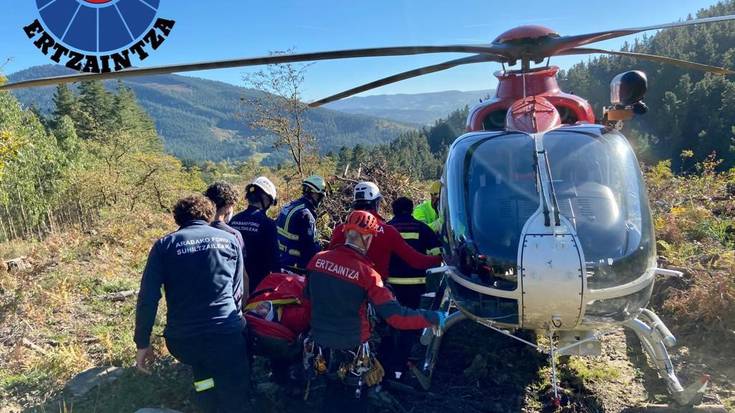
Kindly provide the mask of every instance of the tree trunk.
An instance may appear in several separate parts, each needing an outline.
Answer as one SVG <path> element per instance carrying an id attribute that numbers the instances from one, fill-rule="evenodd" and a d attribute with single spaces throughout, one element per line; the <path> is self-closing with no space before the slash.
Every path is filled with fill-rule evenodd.
<path id="1" fill-rule="evenodd" d="M 18 205 L 21 212 L 21 216 L 23 221 L 24 236 L 31 238 L 32 230 L 30 227 L 30 224 L 26 214 L 20 191 L 21 190 L 17 189 L 18 201 L 19 199 Z"/>
<path id="2" fill-rule="evenodd" d="M 11 239 L 15 239 L 17 238 L 17 234 L 14 225 L 14 220 L 12 214 L 11 216 L 7 203 L 3 206 L 5 207 L 6 215 L 8 217 L 8 221 L 9 231 L 11 234 Z"/>
<path id="3" fill-rule="evenodd" d="M 84 230 L 86 226 L 83 219 L 83 211 L 80 200 L 78 198 L 76 202 L 76 203 L 78 211 L 78 217 L 80 225 L 81 225 L 81 229 Z"/>
<path id="4" fill-rule="evenodd" d="M 6 229 L 6 227 L 4 223 L 3 217 L 4 216 L 0 215 L 0 229 L 2 230 L 3 238 L 4 241 L 8 241 L 10 240 L 9 235 Z"/>

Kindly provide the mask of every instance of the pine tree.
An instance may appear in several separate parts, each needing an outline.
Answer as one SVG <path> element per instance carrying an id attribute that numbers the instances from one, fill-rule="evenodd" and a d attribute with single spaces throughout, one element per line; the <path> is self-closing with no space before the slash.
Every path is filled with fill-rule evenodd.
<path id="1" fill-rule="evenodd" d="M 59 147 L 62 151 L 65 157 L 68 162 L 73 162 L 78 159 L 82 151 L 81 142 L 78 137 L 72 118 L 67 115 L 63 115 L 57 122 L 53 133 L 56 138 Z"/>
<path id="2" fill-rule="evenodd" d="M 118 82 L 117 88 L 117 92 L 114 97 L 112 109 L 112 114 L 118 132 L 125 134 L 133 139 L 130 144 L 137 145 L 137 150 L 146 151 L 160 151 L 163 147 L 160 139 L 155 128 L 155 124 L 153 120 L 138 103 L 135 94 L 129 87 L 125 86 L 122 82 Z"/>
<path id="3" fill-rule="evenodd" d="M 57 87 L 52 100 L 54 106 L 52 122 L 54 128 L 56 128 L 63 117 L 68 116 L 73 120 L 78 117 L 78 107 L 79 103 L 76 95 L 70 90 L 66 84 L 59 84 Z"/>
<path id="4" fill-rule="evenodd" d="M 105 88 L 103 83 L 99 81 L 87 81 L 81 83 L 79 87 L 79 115 L 74 119 L 79 137 L 86 140 L 97 139 L 105 139 L 106 135 L 114 129 L 113 105 L 114 101 L 113 96 Z"/>

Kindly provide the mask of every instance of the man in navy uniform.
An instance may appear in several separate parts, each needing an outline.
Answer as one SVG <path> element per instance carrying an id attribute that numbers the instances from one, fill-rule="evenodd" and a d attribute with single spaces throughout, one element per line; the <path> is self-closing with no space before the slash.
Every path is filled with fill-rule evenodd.
<path id="1" fill-rule="evenodd" d="M 403 238 L 413 249 L 422 254 L 436 256 L 441 256 L 440 241 L 436 233 L 426 224 L 412 216 L 414 204 L 410 199 L 402 197 L 396 199 L 392 204 L 392 210 L 395 217 L 387 223 L 397 229 Z M 393 255 L 390 262 L 388 283 L 392 285 L 397 298 L 401 304 L 415 309 L 419 307 L 421 296 L 425 291 L 425 271 L 410 266 L 398 256 Z"/>
<path id="2" fill-rule="evenodd" d="M 179 361 L 192 367 L 197 402 L 204 412 L 246 412 L 249 401 L 249 362 L 247 352 L 244 319 L 241 312 L 243 295 L 243 263 L 242 250 L 235 236 L 227 232 L 214 228 L 210 224 L 215 212 L 213 204 L 204 196 L 196 195 L 182 199 L 175 205 L 173 215 L 180 229 L 156 241 L 151 249 L 141 282 L 136 311 L 136 322 L 134 338 L 137 347 L 136 366 L 142 372 L 149 373 L 148 363 L 153 356 L 150 339 L 162 290 L 165 294 L 167 307 L 167 323 L 164 334 L 169 352 Z"/>
<path id="3" fill-rule="evenodd" d="M 302 197 L 290 203 L 283 208 L 276 221 L 278 229 L 278 244 L 280 251 L 281 266 L 285 269 L 302 274 L 313 256 L 321 250 L 316 227 L 316 211 L 326 194 L 326 181 L 320 176 L 314 175 L 305 179 L 302 183 Z"/>
<path id="4" fill-rule="evenodd" d="M 245 269 L 249 277 L 249 291 L 253 292 L 257 286 L 270 272 L 281 272 L 280 260 L 277 239 L 277 231 L 275 222 L 267 216 L 268 209 L 277 204 L 277 194 L 275 185 L 266 177 L 261 176 L 246 186 L 246 198 L 248 202 L 248 208 L 232 217 L 228 225 L 240 232 L 244 240 L 247 253 L 245 261 Z"/>
<path id="5" fill-rule="evenodd" d="M 436 256 L 440 255 L 440 241 L 437 235 L 430 226 L 412 216 L 414 205 L 410 199 L 402 197 L 396 199 L 392 204 L 392 210 L 395 217 L 387 223 L 398 230 L 402 237 L 413 249 L 422 254 Z M 425 270 L 417 269 L 408 264 L 397 255 L 391 256 L 388 282 L 401 305 L 414 309 L 419 309 L 422 294 L 426 292 Z M 419 334 L 415 331 L 400 331 L 394 330 L 392 335 L 386 339 L 381 347 L 381 355 L 388 373 L 400 378 L 406 370 L 407 363 L 412 347 L 418 340 Z"/>

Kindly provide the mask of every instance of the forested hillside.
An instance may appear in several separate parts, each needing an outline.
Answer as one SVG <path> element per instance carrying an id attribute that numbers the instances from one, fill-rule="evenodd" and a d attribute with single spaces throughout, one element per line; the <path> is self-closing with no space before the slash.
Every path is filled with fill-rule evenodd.
<path id="1" fill-rule="evenodd" d="M 57 88 L 53 97 L 54 109 L 48 117 L 39 118 L 33 110 L 23 109 L 11 94 L 0 93 L 0 132 L 4 140 L 0 154 L 0 169 L 5 171 L 0 180 L 0 234 L 5 239 L 36 237 L 41 239 L 44 234 L 74 224 L 85 224 L 98 217 L 101 208 L 119 208 L 134 210 L 141 208 L 168 208 L 179 193 L 197 187 L 201 182 L 196 174 L 191 174 L 182 167 L 181 161 L 163 152 L 163 146 L 152 121 L 137 103 L 133 92 L 120 83 L 114 93 L 108 92 L 100 82 L 81 83 L 78 96 L 64 86 Z"/>
<path id="2" fill-rule="evenodd" d="M 426 93 L 408 94 L 376 95 L 352 97 L 331 103 L 324 107 L 348 113 L 369 115 L 423 126 L 431 124 L 448 116 L 453 112 L 467 105 L 471 106 L 488 97 L 494 95 L 495 90 L 478 90 L 474 91 L 446 91 Z"/>
<path id="3" fill-rule="evenodd" d="M 190 77 L 171 75 L 126 79 L 123 83 L 134 91 L 140 103 L 154 121 L 168 152 L 184 160 L 200 161 L 243 160 L 255 154 L 267 154 L 272 152 L 269 139 L 262 136 L 262 132 L 252 129 L 249 125 L 249 116 L 252 110 L 246 102 L 260 92 L 219 82 Z M 322 153 L 346 145 L 351 146 L 357 143 L 369 145 L 389 142 L 400 132 L 411 129 L 406 124 L 364 115 L 344 113 L 326 109 L 316 109 L 307 114 L 305 127 L 316 136 Z M 14 93 L 23 105 L 36 107 L 41 113 L 48 113 L 53 109 L 52 99 L 54 88 L 42 88 L 21 90 Z M 47 65 L 32 68 L 10 75 L 10 81 L 67 74 L 68 68 Z M 282 157 L 276 155 L 267 162 L 272 165 L 282 161 Z M 113 91 L 116 87 L 114 82 L 105 82 L 107 89 Z"/>
<path id="4" fill-rule="evenodd" d="M 695 163 L 703 161 L 713 153 L 724 161 L 720 168 L 735 167 L 735 78 L 690 71 L 672 66 L 618 57 L 598 57 L 587 62 L 578 64 L 560 75 L 560 83 L 563 89 L 589 99 L 599 114 L 603 105 L 609 104 L 609 82 L 616 74 L 633 69 L 640 69 L 648 73 L 649 91 L 645 100 L 650 109 L 649 113 L 630 122 L 626 134 L 636 145 L 640 158 L 647 161 L 672 160 L 675 170 L 691 170 Z M 701 63 L 735 69 L 735 22 L 708 24 L 673 30 L 665 30 L 627 45 L 622 50 L 661 55 Z M 697 13 L 697 17 L 735 14 L 735 1 L 727 0 Z"/>
<path id="5" fill-rule="evenodd" d="M 410 177 L 417 180 L 435 180 L 440 177 L 449 147 L 456 138 L 465 132 L 465 122 L 468 112 L 468 107 L 452 112 L 448 117 L 439 120 L 432 126 L 402 133 L 390 143 L 372 147 L 357 144 L 353 147 L 343 147 L 335 154 L 329 154 L 335 157 L 338 172 L 344 172 L 349 166 L 354 168 L 366 163 L 376 157 L 383 158 L 393 168 L 404 171 Z"/>

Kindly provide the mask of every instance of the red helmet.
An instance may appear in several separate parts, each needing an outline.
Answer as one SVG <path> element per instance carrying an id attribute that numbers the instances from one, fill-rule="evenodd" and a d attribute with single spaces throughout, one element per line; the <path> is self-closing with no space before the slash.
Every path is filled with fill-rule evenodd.
<path id="1" fill-rule="evenodd" d="M 364 235 L 375 234 L 379 231 L 379 224 L 377 218 L 369 212 L 361 210 L 357 210 L 350 213 L 344 226 L 344 231 L 354 230 Z"/>

